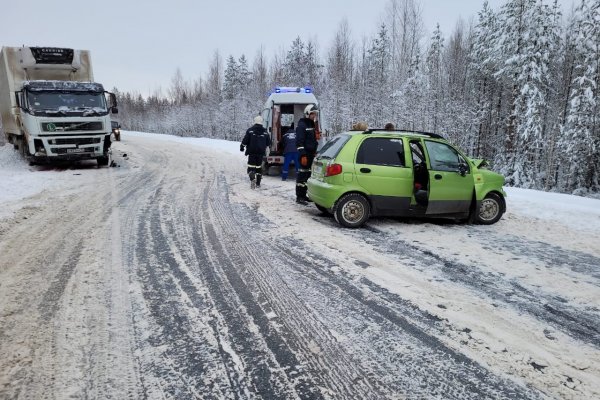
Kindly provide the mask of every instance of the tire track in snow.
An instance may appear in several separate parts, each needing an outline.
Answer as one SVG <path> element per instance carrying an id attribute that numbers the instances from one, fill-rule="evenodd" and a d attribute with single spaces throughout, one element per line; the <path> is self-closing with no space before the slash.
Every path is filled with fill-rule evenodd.
<path id="1" fill-rule="evenodd" d="M 512 235 L 497 235 L 494 239 L 494 247 L 498 247 L 508 251 L 516 256 L 529 258 L 533 257 L 545 263 L 545 267 L 550 269 L 561 268 L 566 268 L 575 273 L 591 284 L 600 287 L 600 258 L 580 251 L 568 250 L 562 248 L 551 244 L 539 241 L 533 241 L 526 238 Z"/>
<path id="2" fill-rule="evenodd" d="M 75 246 L 71 250 L 71 252 L 61 267 L 48 288 L 42 297 L 42 299 L 39 305 L 40 318 L 47 323 L 51 322 L 60 307 L 60 301 L 65 291 L 65 289 L 79 262 L 83 247 L 83 240 L 79 240 Z"/>
<path id="3" fill-rule="evenodd" d="M 572 337 L 600 348 L 600 317 L 595 313 L 571 306 L 563 299 L 559 299 L 541 292 L 535 292 L 522 286 L 516 279 L 507 280 L 500 274 L 485 272 L 476 267 L 457 262 L 436 254 L 431 251 L 410 243 L 371 226 L 367 226 L 360 234 L 362 239 L 375 248 L 395 254 L 409 254 L 411 258 L 430 268 L 436 268 L 448 279 L 470 288 L 485 296 L 513 307 L 549 324 Z M 355 237 L 357 233 L 349 233 Z M 385 248 L 381 245 L 385 241 Z"/>
<path id="4" fill-rule="evenodd" d="M 247 259 L 245 254 L 240 254 L 237 247 L 246 248 L 246 235 L 240 235 L 237 222 L 232 225 L 226 215 L 231 213 L 221 204 L 224 188 L 213 183 L 209 192 L 205 192 L 200 213 L 202 217 L 198 223 L 202 228 L 202 234 L 198 229 L 194 240 L 196 252 L 203 255 L 210 263 L 203 271 L 207 278 L 211 295 L 219 312 L 227 323 L 228 339 L 232 348 L 240 358 L 251 385 L 255 387 L 254 395 L 263 398 L 297 398 L 310 399 L 322 397 L 319 387 L 325 386 L 323 382 L 304 368 L 284 335 L 279 332 L 281 328 L 275 326 L 264 303 L 265 299 L 261 300 L 254 287 L 249 286 L 248 279 L 256 259 Z M 223 177 L 218 177 L 218 181 L 224 182 Z"/>
<path id="5" fill-rule="evenodd" d="M 413 396 L 442 396 L 450 398 L 538 398 L 539 394 L 489 372 L 482 366 L 442 344 L 431 332 L 440 330 L 435 326 L 440 320 L 419 310 L 409 303 L 366 280 L 355 281 L 353 277 L 340 273 L 335 261 L 309 251 L 301 242 L 289 237 L 269 239 L 274 247 L 271 251 L 285 261 L 285 268 L 277 273 L 288 278 L 283 284 L 312 307 L 311 312 L 332 330 L 354 341 L 348 351 L 355 354 L 348 359 L 362 370 L 364 378 L 375 387 L 385 388 L 386 396 L 402 395 Z M 240 205 L 232 205 L 236 219 L 242 219 L 244 215 L 252 214 L 254 218 L 252 225 L 245 228 L 249 235 L 259 236 L 268 232 L 264 221 L 252 210 Z M 259 245 L 261 238 L 256 238 L 256 250 L 268 257 L 270 253 Z M 293 247 L 299 251 L 290 251 L 290 241 Z M 226 198 L 219 203 L 226 203 Z"/>
<path id="6" fill-rule="evenodd" d="M 179 261 L 169 245 L 169 234 L 164 231 L 161 211 L 161 207 L 165 202 L 162 189 L 158 189 L 145 210 L 146 220 L 141 223 L 139 227 L 136 255 L 138 260 L 137 274 L 141 282 L 145 304 L 148 314 L 139 318 L 149 319 L 151 331 L 144 333 L 144 341 L 158 354 L 158 358 L 151 358 L 149 362 L 142 362 L 145 373 L 151 375 L 155 381 L 160 382 L 160 388 L 146 387 L 151 392 L 157 389 L 170 396 L 183 395 L 195 398 L 201 393 L 209 392 L 214 398 L 229 397 L 233 394 L 228 388 L 228 382 L 221 382 L 219 375 L 214 373 L 218 366 L 215 359 L 222 363 L 226 363 L 215 350 L 210 339 L 205 342 L 206 334 L 202 322 L 195 311 L 209 308 L 199 292 L 196 283 L 180 268 Z M 146 376 L 147 385 L 151 387 L 150 376 Z M 142 343 L 142 351 L 147 350 Z M 185 292 L 188 296 L 181 296 Z M 161 187 L 166 183 L 162 182 Z"/>

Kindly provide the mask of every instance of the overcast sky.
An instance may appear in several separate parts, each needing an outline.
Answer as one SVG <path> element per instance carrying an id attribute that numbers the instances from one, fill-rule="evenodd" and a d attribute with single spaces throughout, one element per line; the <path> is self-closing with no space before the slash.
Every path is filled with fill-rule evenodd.
<path id="1" fill-rule="evenodd" d="M 244 53 L 251 62 L 261 45 L 269 58 L 278 51 L 288 48 L 295 37 L 299 36 L 304 40 L 317 38 L 321 54 L 325 53 L 342 19 L 347 18 L 354 38 L 358 41 L 363 37 L 373 37 L 383 17 L 389 0 L 324 0 L 316 2 L 276 0 L 215 0 L 211 1 L 201 0 L 103 0 L 92 2 L 57 2 L 46 0 L 33 0 L 25 1 L 3 0 L 0 6 L 0 36 L 3 46 L 49 46 L 91 50 L 94 68 L 94 78 L 108 89 L 115 87 L 122 91 L 137 91 L 146 96 L 161 86 L 164 94 L 177 68 L 181 69 L 185 79 L 192 80 L 205 75 L 214 51 L 218 48 L 224 60 L 230 53 L 237 58 Z M 465 21 L 475 16 L 482 6 L 484 0 L 420 0 L 428 38 L 438 22 L 447 38 L 461 16 Z M 489 0 L 491 7 L 497 10 L 504 0 Z M 573 0 L 560 0 L 564 8 L 570 8 Z"/>

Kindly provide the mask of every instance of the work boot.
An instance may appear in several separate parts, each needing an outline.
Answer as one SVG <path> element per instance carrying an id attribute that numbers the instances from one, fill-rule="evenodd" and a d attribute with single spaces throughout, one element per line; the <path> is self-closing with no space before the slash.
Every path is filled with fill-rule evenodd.
<path id="1" fill-rule="evenodd" d="M 306 196 L 298 196 L 296 202 L 302 204 L 309 204 L 307 203 L 311 202 L 313 201 Z"/>
<path id="2" fill-rule="evenodd" d="M 260 187 L 261 184 L 262 174 L 257 174 L 256 177 L 256 187 Z"/>

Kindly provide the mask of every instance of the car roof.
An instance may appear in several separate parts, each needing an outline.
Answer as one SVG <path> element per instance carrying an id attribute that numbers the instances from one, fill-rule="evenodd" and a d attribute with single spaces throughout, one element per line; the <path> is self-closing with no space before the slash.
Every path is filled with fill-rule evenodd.
<path id="1" fill-rule="evenodd" d="M 407 130 L 397 130 L 375 129 L 370 129 L 363 131 L 348 131 L 344 133 L 352 135 L 363 135 L 371 134 L 384 135 L 388 135 L 396 137 L 408 137 L 406 136 L 415 137 L 425 137 L 437 139 L 441 139 L 446 140 L 442 135 L 436 133 L 419 131 Z"/>

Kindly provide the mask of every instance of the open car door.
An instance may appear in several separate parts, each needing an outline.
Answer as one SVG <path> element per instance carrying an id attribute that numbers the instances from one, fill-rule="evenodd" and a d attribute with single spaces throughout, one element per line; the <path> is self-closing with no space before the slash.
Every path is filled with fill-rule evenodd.
<path id="1" fill-rule="evenodd" d="M 445 214 L 468 213 L 471 204 L 474 188 L 474 181 L 471 170 L 466 161 L 453 147 L 447 144 L 430 140 L 424 140 L 425 147 L 428 154 L 429 162 L 429 196 L 426 214 Z"/>

